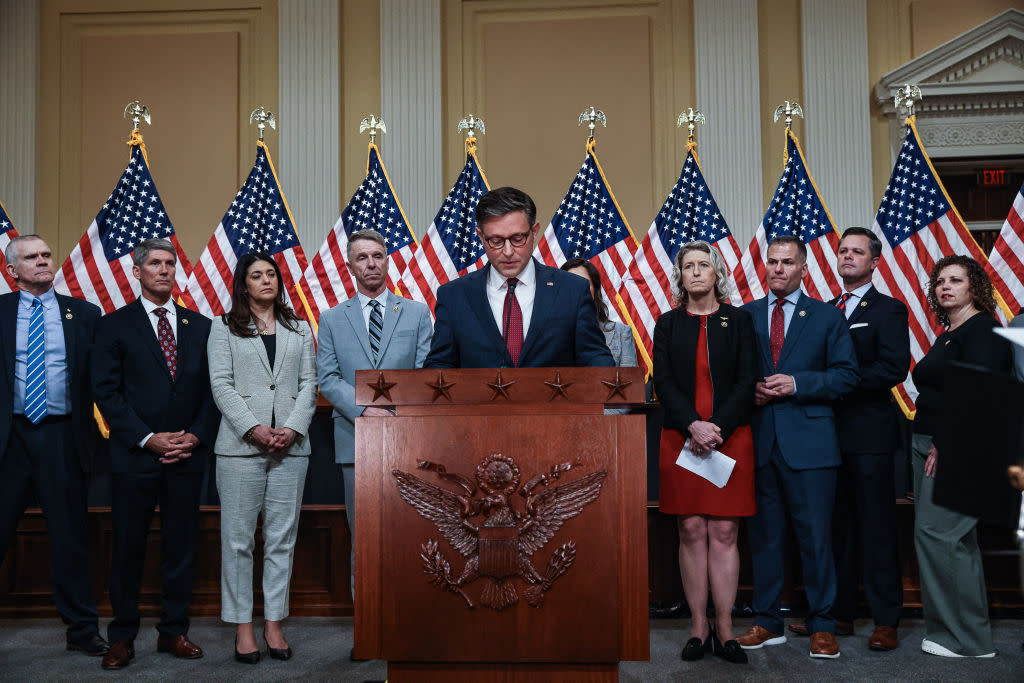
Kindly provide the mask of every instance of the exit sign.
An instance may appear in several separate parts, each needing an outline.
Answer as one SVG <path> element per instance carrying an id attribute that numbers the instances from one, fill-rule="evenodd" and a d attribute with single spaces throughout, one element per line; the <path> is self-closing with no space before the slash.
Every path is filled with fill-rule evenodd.
<path id="1" fill-rule="evenodd" d="M 982 170 L 982 185 L 989 186 L 1000 186 L 1008 184 L 1007 183 L 1006 169 L 991 169 L 987 170 Z"/>

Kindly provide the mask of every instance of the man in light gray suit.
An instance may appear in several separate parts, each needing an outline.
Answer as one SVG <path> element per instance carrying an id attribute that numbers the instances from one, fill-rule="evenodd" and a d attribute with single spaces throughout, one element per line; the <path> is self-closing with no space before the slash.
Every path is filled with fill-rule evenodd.
<path id="1" fill-rule="evenodd" d="M 333 405 L 336 461 L 342 465 L 346 509 L 350 530 L 354 530 L 354 419 L 359 416 L 380 416 L 394 414 L 391 409 L 376 407 L 361 408 L 355 405 L 354 372 L 365 369 L 406 369 L 421 368 L 429 350 L 432 333 L 431 315 L 428 306 L 395 295 L 386 288 L 388 261 L 385 240 L 377 231 L 361 230 L 350 234 L 347 249 L 348 268 L 357 283 L 357 295 L 322 314 L 320 318 L 317 358 L 320 392 Z"/>

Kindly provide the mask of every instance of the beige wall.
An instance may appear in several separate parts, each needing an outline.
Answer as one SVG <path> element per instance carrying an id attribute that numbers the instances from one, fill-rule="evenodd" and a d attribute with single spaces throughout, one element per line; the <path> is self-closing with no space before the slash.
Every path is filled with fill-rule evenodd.
<path id="1" fill-rule="evenodd" d="M 910 3 L 911 21 L 911 41 L 913 56 L 915 57 L 955 37 L 966 30 L 987 20 L 1009 8 L 1024 9 L 1024 0 L 916 0 Z"/>

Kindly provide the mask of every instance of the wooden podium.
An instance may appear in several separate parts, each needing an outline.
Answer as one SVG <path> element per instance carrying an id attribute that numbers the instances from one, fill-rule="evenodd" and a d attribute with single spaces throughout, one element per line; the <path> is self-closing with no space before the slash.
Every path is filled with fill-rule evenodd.
<path id="1" fill-rule="evenodd" d="M 638 368 L 534 368 L 526 369 L 395 370 L 356 372 L 356 404 L 394 407 L 397 416 L 356 419 L 355 581 L 355 656 L 387 660 L 389 681 L 618 681 L 618 661 L 649 659 L 645 427 L 643 415 L 603 415 L 604 406 L 638 404 L 644 401 L 643 374 Z"/>

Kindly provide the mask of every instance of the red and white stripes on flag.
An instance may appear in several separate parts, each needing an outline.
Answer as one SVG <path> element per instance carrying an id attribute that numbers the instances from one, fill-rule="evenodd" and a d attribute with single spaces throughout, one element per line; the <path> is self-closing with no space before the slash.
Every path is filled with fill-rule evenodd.
<path id="1" fill-rule="evenodd" d="M 1009 317 L 1017 315 L 1024 306 L 1024 185 L 1016 195 L 990 255 L 986 269 L 998 294 L 1009 308 Z"/>
<path id="2" fill-rule="evenodd" d="M 308 265 L 294 227 L 294 223 L 266 145 L 261 139 L 257 144 L 257 157 L 251 172 L 231 203 L 194 269 L 183 299 L 186 306 L 210 317 L 221 315 L 230 309 L 234 272 L 239 258 L 251 252 L 262 252 L 272 257 L 280 269 L 282 280 L 280 286 L 297 315 L 306 319 L 307 313 L 295 285 Z"/>
<path id="3" fill-rule="evenodd" d="M 177 256 L 176 283 L 172 296 L 176 299 L 183 296 L 192 267 L 179 243 L 149 170 L 145 146 L 141 134 L 134 130 L 128 144 L 131 148 L 130 160 L 118 183 L 62 267 L 55 275 L 54 286 L 59 291 L 95 304 L 107 314 L 135 300 L 140 292 L 139 282 L 132 274 L 132 255 L 136 245 L 145 239 L 166 238 L 172 242 Z"/>
<path id="4" fill-rule="evenodd" d="M 749 290 L 745 278 L 739 283 L 733 280 L 735 274 L 744 275 L 738 268 L 741 252 L 703 177 L 695 143 L 690 143 L 679 179 L 670 192 L 633 257 L 628 276 L 623 279 L 620 295 L 635 325 L 636 333 L 649 353 L 653 353 L 653 333 L 658 316 L 672 309 L 671 275 L 678 250 L 686 243 L 699 240 L 707 242 L 719 250 L 730 274 L 730 286 L 735 306 L 743 302 L 743 292 Z"/>
<path id="5" fill-rule="evenodd" d="M 12 239 L 19 235 L 1 202 L 0 205 L 0 268 L 3 276 L 0 280 L 0 294 L 11 292 L 18 288 L 15 282 L 7 270 L 5 254 L 7 247 Z"/>
<path id="6" fill-rule="evenodd" d="M 490 189 L 476 156 L 475 138 L 468 138 L 467 143 L 467 161 L 421 241 L 413 259 L 403 274 L 403 282 L 413 299 L 427 304 L 433 313 L 436 302 L 436 292 L 439 287 L 449 281 L 483 267 L 487 262 L 484 246 L 476 233 L 475 209 L 480 198 Z"/>
<path id="7" fill-rule="evenodd" d="M 839 237 L 828 211 L 807 168 L 799 143 L 792 131 L 787 128 L 786 164 L 771 203 L 737 269 L 734 274 L 738 283 L 744 278 L 749 287 L 744 298 L 747 302 L 766 296 L 765 280 L 768 243 L 777 236 L 787 234 L 799 237 L 806 244 L 808 271 L 802 282 L 806 294 L 826 302 L 842 293 L 842 289 L 837 271 L 837 257 Z"/>
<path id="8" fill-rule="evenodd" d="M 925 152 L 916 128 L 914 116 L 906 119 L 907 131 L 872 228 L 882 241 L 882 255 L 873 279 L 875 288 L 904 302 L 908 307 L 912 368 L 927 353 L 935 339 L 943 330 L 932 314 L 927 299 L 927 290 L 930 273 L 936 261 L 947 255 L 968 255 L 984 266 L 987 260 L 957 211 Z M 896 398 L 907 416 L 913 418 L 917 393 L 909 374 L 907 380 L 895 389 Z"/>

